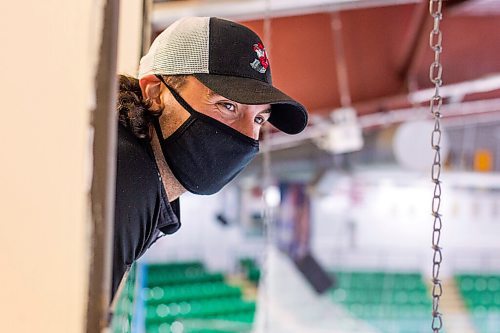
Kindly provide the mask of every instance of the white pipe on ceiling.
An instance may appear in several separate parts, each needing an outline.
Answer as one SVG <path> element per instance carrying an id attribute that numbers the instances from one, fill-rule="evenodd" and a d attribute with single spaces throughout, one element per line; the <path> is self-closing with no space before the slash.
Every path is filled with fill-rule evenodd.
<path id="1" fill-rule="evenodd" d="M 203 1 L 188 0 L 184 1 L 177 1 L 158 3 L 154 5 L 152 20 L 153 26 L 158 29 L 162 29 L 181 17 L 192 16 L 215 16 L 233 19 L 234 20 L 245 20 L 260 19 L 264 18 L 269 8 L 271 16 L 276 17 L 302 15 L 325 12 L 375 7 L 380 7 L 413 3 L 419 3 L 421 0 L 306 0 L 271 0 L 268 8 L 265 0 L 229 0 Z"/>
<path id="2" fill-rule="evenodd" d="M 483 100 L 443 105 L 442 112 L 444 116 L 443 121 L 444 125 L 452 127 L 461 126 L 465 126 L 468 124 L 476 124 L 500 121 L 500 98 Z M 413 121 L 427 119 L 432 119 L 428 107 L 414 107 L 370 114 L 358 117 L 358 122 L 361 128 L 365 129 L 402 123 L 408 121 Z M 278 132 L 272 134 L 269 141 L 272 151 L 294 147 L 299 145 L 305 141 L 323 136 L 329 131 L 332 123 L 325 119 L 321 122 L 317 122 L 306 128 L 303 132 L 293 136 Z"/>
<path id="3" fill-rule="evenodd" d="M 468 81 L 442 86 L 440 89 L 440 95 L 444 98 L 450 97 L 459 99 L 471 94 L 492 91 L 500 89 L 500 73 L 494 73 L 494 74 L 474 80 Z M 429 101 L 429 99 L 434 93 L 434 88 L 422 90 L 409 94 L 409 101 L 414 104 L 417 104 Z"/>

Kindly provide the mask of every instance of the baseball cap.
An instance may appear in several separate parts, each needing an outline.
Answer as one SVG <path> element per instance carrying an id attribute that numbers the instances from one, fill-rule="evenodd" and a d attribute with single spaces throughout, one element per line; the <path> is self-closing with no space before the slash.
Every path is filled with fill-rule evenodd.
<path id="1" fill-rule="evenodd" d="M 238 23 L 214 17 L 187 17 L 176 21 L 156 37 L 147 54 L 141 59 L 138 74 L 139 79 L 147 75 L 155 74 L 166 75 L 193 75 L 206 86 L 218 94 L 224 97 L 239 103 L 252 105 L 263 104 L 271 104 L 271 113 L 269 122 L 278 129 L 289 134 L 295 134 L 301 132 L 307 125 L 308 115 L 305 107 L 272 85 L 271 70 L 268 58 L 262 41 L 252 30 Z"/>

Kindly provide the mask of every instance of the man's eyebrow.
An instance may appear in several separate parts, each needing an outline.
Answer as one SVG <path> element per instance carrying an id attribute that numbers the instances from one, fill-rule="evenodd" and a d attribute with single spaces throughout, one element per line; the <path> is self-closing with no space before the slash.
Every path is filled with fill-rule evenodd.
<path id="1" fill-rule="evenodd" d="M 219 94 L 214 91 L 210 89 L 208 89 L 207 97 L 210 98 L 214 97 L 215 96 L 220 96 Z"/>

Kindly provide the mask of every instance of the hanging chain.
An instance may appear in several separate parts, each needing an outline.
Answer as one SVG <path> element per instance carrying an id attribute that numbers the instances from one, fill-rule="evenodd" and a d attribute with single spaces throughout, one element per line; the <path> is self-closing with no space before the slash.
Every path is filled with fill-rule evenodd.
<path id="1" fill-rule="evenodd" d="M 430 14 L 433 19 L 433 28 L 429 37 L 429 43 L 431 48 L 434 52 L 434 61 L 430 66 L 429 73 L 430 81 L 435 85 L 435 91 L 430 101 L 430 111 L 434 118 L 435 123 L 431 138 L 431 144 L 434 151 L 434 158 L 431 171 L 432 182 L 434 183 L 434 191 L 432 203 L 432 215 L 434 219 L 433 226 L 432 242 L 433 256 L 432 279 L 433 286 L 432 291 L 432 322 L 431 326 L 433 331 L 439 333 L 443 326 L 442 314 L 439 311 L 439 302 L 443 292 L 442 283 L 439 276 L 442 260 L 442 249 L 439 245 L 441 236 L 442 222 L 442 217 L 440 213 L 441 199 L 441 180 L 440 178 L 442 165 L 441 158 L 441 143 L 442 133 L 440 120 L 442 115 L 440 110 L 443 102 L 443 98 L 440 94 L 440 88 L 443 84 L 442 79 L 442 74 L 443 68 L 441 63 L 442 43 L 442 32 L 440 29 L 440 23 L 442 19 L 442 0 L 429 0 L 429 10 Z"/>

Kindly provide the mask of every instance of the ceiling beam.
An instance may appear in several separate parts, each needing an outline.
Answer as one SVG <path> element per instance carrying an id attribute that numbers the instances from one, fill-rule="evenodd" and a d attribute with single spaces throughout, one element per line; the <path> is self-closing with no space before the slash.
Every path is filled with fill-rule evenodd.
<path id="1" fill-rule="evenodd" d="M 423 43 L 423 39 L 428 35 L 424 33 L 425 31 L 425 27 L 428 26 L 430 19 L 427 2 L 422 2 L 415 6 L 411 22 L 408 30 L 407 37 L 402 41 L 401 46 L 400 57 L 397 63 L 397 70 L 402 80 L 407 81 L 408 78 L 413 65 L 421 52 L 421 46 Z"/>

